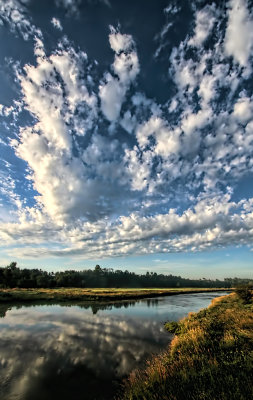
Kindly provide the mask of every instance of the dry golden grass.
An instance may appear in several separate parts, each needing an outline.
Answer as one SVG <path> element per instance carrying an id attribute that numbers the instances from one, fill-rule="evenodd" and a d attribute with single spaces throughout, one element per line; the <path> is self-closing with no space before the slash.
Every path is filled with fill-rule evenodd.
<path id="1" fill-rule="evenodd" d="M 167 323 L 167 327 L 177 333 L 167 350 L 158 356 L 154 357 L 147 365 L 146 369 L 142 371 L 135 371 L 125 383 L 125 390 L 120 399 L 129 400 L 229 400 L 248 400 L 253 399 L 253 304 L 244 304 L 235 294 L 214 299 L 211 306 L 197 313 L 192 313 L 178 324 Z"/>
<path id="2" fill-rule="evenodd" d="M 114 300 L 135 299 L 149 297 L 153 297 L 186 293 L 194 293 L 221 290 L 227 290 L 225 289 L 201 289 L 191 288 L 169 289 L 147 288 L 92 288 L 55 288 L 45 289 L 41 288 L 31 289 L 13 288 L 11 289 L 0 289 L 0 301 L 23 301 L 46 300 L 62 301 L 79 300 L 77 301 L 86 300 Z"/>

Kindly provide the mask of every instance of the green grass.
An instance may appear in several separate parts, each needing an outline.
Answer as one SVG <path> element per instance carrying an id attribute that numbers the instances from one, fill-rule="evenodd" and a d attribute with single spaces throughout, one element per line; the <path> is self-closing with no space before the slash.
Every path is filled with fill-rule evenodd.
<path id="1" fill-rule="evenodd" d="M 167 350 L 163 353 L 152 358 L 148 363 L 145 370 L 133 372 L 125 383 L 123 393 L 119 399 L 124 400 L 249 400 L 253 399 L 253 303 L 247 304 L 234 294 L 214 299 L 211 306 L 197 313 L 193 313 L 178 323 L 169 323 L 165 325 L 168 330 L 176 334 Z"/>
<path id="2" fill-rule="evenodd" d="M 108 301 L 118 300 L 137 299 L 139 298 L 154 297 L 186 293 L 194 293 L 210 291 L 223 291 L 228 289 L 209 289 L 187 288 L 173 289 L 143 288 L 126 289 L 118 288 L 67 288 L 37 289 L 29 289 L 14 288 L 10 289 L 0 289 L 0 302 L 25 301 L 47 300 L 48 301 L 60 301 L 105 300 L 110 300 Z"/>

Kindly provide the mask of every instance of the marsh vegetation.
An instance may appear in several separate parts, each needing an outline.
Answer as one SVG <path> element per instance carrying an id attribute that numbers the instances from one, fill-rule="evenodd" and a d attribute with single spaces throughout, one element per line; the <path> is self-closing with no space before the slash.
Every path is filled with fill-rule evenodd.
<path id="1" fill-rule="evenodd" d="M 153 357 L 144 370 L 134 371 L 125 383 L 125 393 L 121 396 L 122 400 L 207 400 L 249 400 L 253 398 L 253 314 L 252 291 L 250 291 L 251 297 L 246 299 L 239 295 L 234 294 L 213 300 L 211 306 L 196 313 L 191 314 L 179 322 L 168 323 L 164 325 L 168 331 L 176 334 L 168 349 L 160 355 Z"/>
<path id="2" fill-rule="evenodd" d="M 142 299 L 143 298 L 169 296 L 183 294 L 220 291 L 224 291 L 225 289 L 204 288 L 200 289 L 193 288 L 169 289 L 145 288 L 128 289 L 120 288 L 112 288 L 108 289 L 94 288 L 89 289 L 77 288 L 52 288 L 48 289 L 42 288 L 31 288 L 27 289 L 23 288 L 9 288 L 7 289 L 0 289 L 0 302 L 19 302 L 48 301 L 57 302 L 80 301 L 109 301 Z"/>

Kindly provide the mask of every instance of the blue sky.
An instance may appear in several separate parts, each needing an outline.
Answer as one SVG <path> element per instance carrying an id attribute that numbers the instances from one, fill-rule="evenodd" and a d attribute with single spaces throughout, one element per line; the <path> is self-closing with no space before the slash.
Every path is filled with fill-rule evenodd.
<path id="1" fill-rule="evenodd" d="M 252 277 L 253 203 L 252 175 L 253 171 L 253 97 L 252 93 L 253 63 L 253 24 L 252 1 L 240 0 L 220 1 L 172 1 L 60 0 L 39 2 L 34 0 L 0 0 L 0 86 L 0 246 L 1 266 L 15 259 L 22 266 L 58 269 L 92 267 L 97 263 L 103 266 L 141 272 L 148 270 L 190 277 L 222 278 L 231 276 Z"/>

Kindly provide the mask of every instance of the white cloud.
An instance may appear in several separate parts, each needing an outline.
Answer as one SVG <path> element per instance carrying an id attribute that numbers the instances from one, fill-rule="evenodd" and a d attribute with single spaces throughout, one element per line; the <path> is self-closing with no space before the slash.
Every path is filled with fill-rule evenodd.
<path id="1" fill-rule="evenodd" d="M 119 55 L 116 56 L 113 65 L 113 69 L 115 73 L 119 78 L 120 83 L 127 87 L 130 83 L 134 81 L 139 72 L 139 65 L 137 53 L 135 51 L 131 51 L 131 52 L 126 54 L 124 52 Z"/>
<path id="2" fill-rule="evenodd" d="M 22 36 L 25 41 L 32 37 L 37 36 L 42 36 L 41 31 L 34 26 L 28 13 L 26 5 L 30 2 L 29 1 L 9 0 L 0 0 L 0 20 L 8 24 L 12 32 L 18 32 Z"/>
<path id="3" fill-rule="evenodd" d="M 109 43 L 115 54 L 111 69 L 101 77 L 84 52 L 74 50 L 65 39 L 51 55 L 46 55 L 42 36 L 35 36 L 35 64 L 26 64 L 22 72 L 18 73 L 21 89 L 20 108 L 25 108 L 32 117 L 27 125 L 22 124 L 18 136 L 12 143 L 16 155 L 28 164 L 27 177 L 35 189 L 34 206 L 28 207 L 18 202 L 19 197 L 15 197 L 16 186 L 9 195 L 10 202 L 18 211 L 18 221 L 2 223 L 0 230 L 1 239 L 9 246 L 25 243 L 26 249 L 15 249 L 15 254 L 26 256 L 54 256 L 99 257 L 164 252 L 195 251 L 232 244 L 251 244 L 253 235 L 252 210 L 253 201 L 234 203 L 228 195 L 222 195 L 228 185 L 234 186 L 245 175 L 253 172 L 253 106 L 249 91 L 243 89 L 245 76 L 236 63 L 232 64 L 224 53 L 222 23 L 216 16 L 223 17 L 213 4 L 195 11 L 196 24 L 193 37 L 188 36 L 170 53 L 169 78 L 172 90 L 168 90 L 168 99 L 163 105 L 135 90 L 135 81 L 140 71 L 138 57 L 133 37 L 111 28 Z M 226 35 L 226 43 L 231 25 L 237 30 L 243 22 L 249 25 L 250 18 L 239 9 L 239 24 L 235 17 L 233 6 L 229 11 L 230 15 Z M 247 48 L 238 53 L 233 47 L 233 55 L 241 65 L 249 67 L 250 57 Z M 11 117 L 18 107 L 0 107 L 3 118 Z M 212 31 L 213 35 L 207 49 L 203 45 Z M 78 2 L 60 2 L 70 7 Z M 54 240 L 49 249 L 48 243 L 53 236 Z M 180 213 L 176 208 L 180 204 Z"/>
<path id="4" fill-rule="evenodd" d="M 251 99 L 247 98 L 243 97 L 245 98 L 240 98 L 237 103 L 236 102 L 234 106 L 234 110 L 233 114 L 237 120 L 241 123 L 246 124 L 249 120 L 253 119 L 253 101 L 252 103 Z"/>
<path id="5" fill-rule="evenodd" d="M 210 101 L 214 99 L 216 95 L 216 87 L 218 74 L 216 73 L 215 75 L 207 74 L 203 75 L 199 85 L 198 95 L 200 96 L 203 108 L 207 107 L 210 102 Z"/>
<path id="6" fill-rule="evenodd" d="M 206 124 L 208 124 L 210 116 L 211 116 L 211 110 L 207 108 L 208 109 L 203 109 L 199 111 L 195 114 L 196 113 L 186 113 L 186 114 L 182 120 L 182 130 L 188 135 L 199 129 L 203 128 Z"/>
<path id="7" fill-rule="evenodd" d="M 16 183 L 14 179 L 12 178 L 11 174 L 0 172 L 0 193 L 1 197 L 5 199 L 5 206 L 8 204 L 13 205 L 15 210 L 20 209 L 22 208 L 23 204 L 22 200 L 20 195 L 16 193 Z M 10 215 L 9 219 L 13 219 L 14 215 Z M 5 215 L 4 220 L 8 217 Z M 8 169 L 8 165 L 7 163 L 7 167 Z"/>
<path id="8" fill-rule="evenodd" d="M 111 47 L 116 53 L 112 67 L 112 69 L 116 76 L 112 76 L 109 72 L 105 75 L 104 79 L 99 88 L 99 94 L 101 101 L 101 109 L 106 118 L 111 122 L 116 120 L 119 116 L 122 104 L 125 98 L 127 92 L 131 84 L 135 79 L 139 72 L 139 65 L 137 53 L 134 49 L 134 43 L 132 37 L 129 35 L 123 35 L 121 34 L 111 27 L 111 33 L 109 37 Z"/>
<path id="9" fill-rule="evenodd" d="M 131 184 L 133 190 L 137 190 L 140 191 L 146 188 L 148 184 L 150 176 L 150 172 L 152 165 L 152 155 L 151 151 L 144 153 L 142 157 L 136 146 L 131 150 L 126 149 L 125 154 L 125 160 L 127 171 L 129 175 Z"/>
<path id="10" fill-rule="evenodd" d="M 188 88 L 189 92 L 192 92 L 192 88 L 196 85 L 196 78 L 194 75 L 194 70 L 196 67 L 192 59 L 188 60 L 187 61 L 182 58 L 183 55 L 183 51 L 182 47 L 178 52 L 178 49 L 174 48 L 171 54 L 170 58 L 172 66 L 174 66 L 175 74 L 175 82 L 181 90 L 184 90 Z M 178 56 L 182 57 L 181 58 L 180 61 L 178 61 Z"/>
<path id="11" fill-rule="evenodd" d="M 108 139 L 105 135 L 97 133 L 96 126 L 99 120 L 97 97 L 93 91 L 92 79 L 89 74 L 90 68 L 86 54 L 74 51 L 70 46 L 60 48 L 47 57 L 44 51 L 43 43 L 39 38 L 35 45 L 35 53 L 37 60 L 36 65 L 26 65 L 23 72 L 18 73 L 23 97 L 24 106 L 34 118 L 33 124 L 20 128 L 19 137 L 11 142 L 17 156 L 26 162 L 30 168 L 26 178 L 32 182 L 34 190 L 38 193 L 34 199 L 36 203 L 35 208 L 41 210 L 58 226 L 82 219 L 94 220 L 102 218 L 113 213 L 117 204 L 118 211 L 123 210 L 127 201 L 129 207 L 132 199 L 128 200 L 126 194 L 128 190 L 127 183 L 128 175 L 123 166 L 124 149 L 126 145 L 115 139 Z M 127 84 L 126 72 L 121 72 L 124 89 Z M 87 145 L 83 148 L 79 143 L 83 139 L 87 141 Z"/>
<path id="12" fill-rule="evenodd" d="M 54 17 L 53 17 L 51 21 L 51 22 L 55 28 L 59 29 L 61 31 L 63 30 L 60 20 Z"/>
<path id="13" fill-rule="evenodd" d="M 214 2 L 212 5 L 207 5 L 202 9 L 196 12 L 196 17 L 195 15 L 196 20 L 195 23 L 194 36 L 190 39 L 188 43 L 190 46 L 194 46 L 198 47 L 202 46 L 211 33 L 213 27 L 216 19 L 216 10 Z"/>
<path id="14" fill-rule="evenodd" d="M 100 85 L 99 95 L 101 100 L 101 107 L 102 111 L 106 118 L 110 121 L 115 121 L 118 117 L 120 113 L 122 104 L 126 93 L 127 89 L 124 85 L 120 83 L 119 79 L 112 77 L 112 75 L 108 73 L 105 77 L 105 81 Z"/>
<path id="15" fill-rule="evenodd" d="M 75 216 L 79 216 L 86 212 L 83 203 L 83 198 L 88 191 L 92 190 L 93 183 L 88 179 L 84 165 L 81 159 L 73 156 L 73 147 L 72 128 L 77 136 L 85 134 L 86 130 L 90 128 L 97 111 L 96 96 L 88 91 L 84 80 L 80 77 L 81 66 L 85 67 L 86 57 L 83 53 L 76 54 L 73 49 L 61 50 L 54 53 L 47 59 L 43 54 L 43 49 L 37 47 L 36 52 L 38 56 L 36 66 L 26 65 L 24 69 L 25 73 L 19 76 L 24 100 L 27 110 L 35 117 L 36 121 L 33 126 L 28 126 L 20 130 L 20 139 L 12 142 L 17 155 L 28 163 L 30 170 L 30 178 L 33 182 L 34 188 L 39 194 L 37 201 L 44 206 L 46 211 L 54 219 L 61 221 Z M 76 129 L 76 121 L 79 117 L 80 105 L 88 110 L 87 116 L 81 112 L 82 130 Z M 60 77 L 63 83 L 57 78 Z"/>
<path id="16" fill-rule="evenodd" d="M 169 5 L 163 10 L 164 14 L 165 14 L 166 22 L 159 33 L 155 36 L 155 40 L 158 41 L 159 45 L 155 53 L 155 58 L 159 57 L 160 53 L 167 47 L 169 46 L 170 42 L 170 32 L 172 28 L 176 25 L 176 18 L 177 14 L 181 11 L 181 7 L 176 0 L 171 0 Z"/>
<path id="17" fill-rule="evenodd" d="M 180 148 L 180 142 L 179 137 L 180 131 L 178 130 L 172 131 L 168 126 L 164 120 L 159 117 L 152 116 L 149 121 L 138 127 L 136 131 L 136 135 L 140 148 L 144 148 L 150 145 L 150 140 L 151 137 L 155 139 L 156 143 L 154 147 L 154 153 L 165 157 L 169 156 L 169 154 L 173 153 L 177 154 Z"/>
<path id="18" fill-rule="evenodd" d="M 114 50 L 116 54 L 118 54 L 124 51 L 127 52 L 134 48 L 134 44 L 133 39 L 131 35 L 123 34 L 117 31 L 114 27 L 110 26 L 111 33 L 109 36 L 109 42 L 112 49 L 113 50 Z"/>
<path id="19" fill-rule="evenodd" d="M 130 111 L 129 110 L 125 112 L 122 119 L 121 119 L 120 123 L 123 129 L 125 129 L 128 133 L 132 133 L 137 124 L 137 121 L 135 115 L 132 116 Z"/>
<path id="20" fill-rule="evenodd" d="M 246 67 L 248 63 L 253 47 L 253 19 L 249 12 L 246 0 L 230 0 L 230 7 L 228 11 L 228 22 L 227 26 L 225 39 L 224 44 L 227 55 L 234 57 L 235 61 L 239 63 L 242 67 Z"/>
<path id="21" fill-rule="evenodd" d="M 54 231 L 55 244 L 53 248 L 41 247 L 37 248 L 27 247 L 21 249 L 11 250 L 14 255 L 25 257 L 72 256 L 96 258 L 137 254 L 190 251 L 198 251 L 230 245 L 251 245 L 253 236 L 253 199 L 243 200 L 238 203 L 232 202 L 229 195 L 200 200 L 194 206 L 187 209 L 181 214 L 177 213 L 175 209 L 171 209 L 165 214 L 159 214 L 143 217 L 136 213 L 123 217 L 118 218 L 113 224 L 108 224 L 105 220 L 94 223 L 84 223 L 72 229 L 68 226 L 64 226 L 60 229 L 46 224 L 42 217 L 41 222 L 34 223 L 23 220 L 21 224 L 1 224 L 0 237 L 8 243 L 18 243 L 29 244 L 45 242 Z M 68 246 L 64 245 L 68 241 Z"/>

